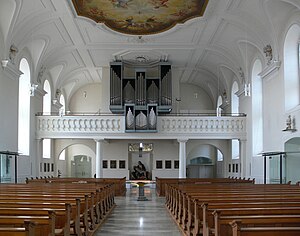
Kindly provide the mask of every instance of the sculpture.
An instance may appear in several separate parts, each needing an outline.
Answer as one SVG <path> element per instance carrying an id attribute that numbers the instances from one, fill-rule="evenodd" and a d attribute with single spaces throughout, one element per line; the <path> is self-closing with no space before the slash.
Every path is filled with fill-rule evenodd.
<path id="1" fill-rule="evenodd" d="M 138 161 L 138 164 L 135 166 L 133 168 L 132 175 L 131 173 L 132 179 L 137 180 L 141 180 L 148 179 L 148 173 L 144 165 L 141 161 Z"/>
<path id="2" fill-rule="evenodd" d="M 264 50 L 265 55 L 267 59 L 267 65 L 271 65 L 270 64 L 273 58 L 272 49 L 271 45 L 269 44 L 265 46 L 263 50 Z"/>
<path id="3" fill-rule="evenodd" d="M 292 122 L 291 115 L 289 115 L 286 121 L 286 130 L 291 130 L 292 128 Z"/>

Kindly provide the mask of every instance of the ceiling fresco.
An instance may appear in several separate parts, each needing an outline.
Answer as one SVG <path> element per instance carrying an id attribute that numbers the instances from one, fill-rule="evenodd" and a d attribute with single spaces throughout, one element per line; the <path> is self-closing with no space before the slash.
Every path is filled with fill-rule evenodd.
<path id="1" fill-rule="evenodd" d="M 203 15 L 209 0 L 72 0 L 77 13 L 80 16 L 88 17 L 96 22 L 103 23 L 110 28 L 115 31 L 126 34 L 139 35 L 146 35 L 159 33 L 167 30 L 179 23 L 183 23 L 188 20 L 196 17 L 200 17 Z"/>

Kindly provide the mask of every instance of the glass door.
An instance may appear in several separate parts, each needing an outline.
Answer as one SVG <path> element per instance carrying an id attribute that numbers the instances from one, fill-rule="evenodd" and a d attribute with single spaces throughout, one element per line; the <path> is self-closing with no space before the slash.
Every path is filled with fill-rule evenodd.
<path id="1" fill-rule="evenodd" d="M 11 172 L 11 157 L 9 155 L 5 154 L 0 154 L 0 183 L 8 183 L 12 181 Z"/>

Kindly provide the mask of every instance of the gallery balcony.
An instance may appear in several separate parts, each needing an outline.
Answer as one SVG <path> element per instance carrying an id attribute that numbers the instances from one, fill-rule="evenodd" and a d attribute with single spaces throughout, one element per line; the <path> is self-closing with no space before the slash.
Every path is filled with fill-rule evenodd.
<path id="1" fill-rule="evenodd" d="M 150 130 L 135 132 L 127 132 L 124 115 L 114 114 L 83 114 L 69 113 L 64 115 L 54 114 L 44 115 L 46 114 L 36 114 L 36 138 L 61 138 L 116 139 L 178 139 L 182 138 L 193 139 L 234 139 L 232 138 L 242 139 L 246 139 L 246 120 L 247 118 L 245 114 L 222 114 L 221 116 L 211 113 L 204 113 L 184 114 L 186 113 L 158 115 L 156 129 L 148 132 Z"/>

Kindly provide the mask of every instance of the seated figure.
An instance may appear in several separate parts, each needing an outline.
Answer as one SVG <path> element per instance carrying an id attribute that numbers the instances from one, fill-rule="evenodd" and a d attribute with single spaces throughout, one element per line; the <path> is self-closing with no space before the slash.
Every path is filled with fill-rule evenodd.
<path id="1" fill-rule="evenodd" d="M 132 174 L 132 179 L 138 180 L 147 179 L 148 179 L 148 172 L 147 172 L 145 167 L 143 163 L 140 161 L 139 160 L 138 165 L 137 165 L 133 167 L 133 170 L 131 176 Z"/>

